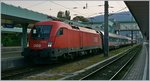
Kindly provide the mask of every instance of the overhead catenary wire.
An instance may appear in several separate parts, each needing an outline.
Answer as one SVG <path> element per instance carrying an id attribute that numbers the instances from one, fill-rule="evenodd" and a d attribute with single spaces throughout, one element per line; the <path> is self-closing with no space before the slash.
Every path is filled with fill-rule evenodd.
<path id="1" fill-rule="evenodd" d="M 127 8 L 128 7 L 125 7 L 115 12 L 116 13 L 117 13 Z"/>
<path id="2" fill-rule="evenodd" d="M 127 8 L 128 7 L 125 7 L 115 12 L 112 13 L 118 13 L 123 10 Z M 115 15 L 117 14 L 113 14 L 110 16 Z M 93 15 L 97 15 L 95 14 L 97 13 L 93 14 Z M 103 11 L 102 13 L 104 13 Z M 92 16 L 91 14 L 90 16 Z"/>
<path id="3" fill-rule="evenodd" d="M 89 9 L 89 7 L 102 7 L 98 5 L 90 6 L 88 4 L 88 8 L 85 9 L 92 11 L 98 11 L 94 8 L 95 9 Z M 82 5 L 82 4 L 75 1 L 73 1 L 79 5 Z M 90 14 L 86 16 L 89 17 L 89 15 L 92 16 L 92 14 Z M 96 13 L 92 13 L 95 15 L 96 15 Z M 87 14 L 89 13 L 84 13 Z M 87 3 L 87 2 L 86 1 L 86 3 Z M 82 6 L 82 7 L 83 7 L 84 6 Z"/>
<path id="4" fill-rule="evenodd" d="M 54 4 L 62 7 L 69 10 L 82 15 L 83 16 L 87 16 L 88 19 L 89 15 L 91 17 L 92 15 L 96 15 L 96 13 L 90 14 L 90 15 L 88 13 L 84 14 L 80 12 L 74 10 L 65 6 L 60 4 L 53 1 L 49 1 Z M 39 5 L 37 4 L 45 3 L 48 1 L 42 1 L 40 2 L 29 6 L 26 8 L 30 7 L 34 7 Z M 117 13 L 127 8 L 128 7 L 125 7 L 115 12 L 114 13 Z M 78 4 L 78 5 L 82 5 L 81 4 L 75 1 L 72 1 Z M 88 10 L 90 10 L 89 7 Z M 92 6 L 87 6 L 90 7 Z M 97 4 L 96 6 L 98 6 Z M 99 14 L 98 12 L 97 14 Z M 113 15 L 114 15 L 115 14 L 113 14 Z"/>
<path id="5" fill-rule="evenodd" d="M 69 9 L 69 10 L 74 12 L 77 13 L 82 14 L 84 16 L 86 14 L 83 14 L 74 10 L 71 9 L 60 4 L 53 2 L 55 1 L 49 1 L 52 2 L 54 4 L 58 5 L 64 8 Z"/>
<path id="6" fill-rule="evenodd" d="M 54 4 L 58 5 L 66 9 L 70 9 L 69 10 L 82 15 L 83 16 L 87 16 L 88 19 L 89 15 L 87 13 L 85 14 L 82 13 L 74 10 L 70 8 L 64 6 L 60 4 L 53 1 L 49 1 L 52 2 Z M 26 8 L 38 6 L 38 4 L 45 3 L 48 1 L 42 1 L 40 2 L 29 6 Z M 125 7 L 121 9 L 113 13 L 117 13 L 127 8 L 128 7 Z M 82 5 L 81 4 L 75 1 L 72 1 L 78 4 L 78 5 Z M 92 15 L 96 15 L 96 13 L 95 13 L 91 15 L 90 13 L 90 18 Z M 88 10 L 90 10 L 89 7 Z M 88 6 L 91 7 L 93 6 Z M 97 14 L 99 14 L 98 12 Z"/>
<path id="7" fill-rule="evenodd" d="M 49 1 L 52 2 L 54 4 L 55 4 L 64 8 L 74 12 L 78 14 L 81 14 L 83 16 L 87 16 L 88 18 L 88 14 L 86 13 L 84 14 L 76 11 L 70 8 L 64 6 L 60 4 L 53 1 Z M 74 3 L 78 3 L 76 4 L 81 5 L 77 2 Z M 88 10 L 89 10 L 89 9 L 88 8 Z"/>
<path id="8" fill-rule="evenodd" d="M 39 5 L 39 4 L 43 4 L 47 2 L 48 1 L 40 1 L 40 2 L 29 6 L 26 8 L 31 8 L 32 6 L 32 8 Z"/>

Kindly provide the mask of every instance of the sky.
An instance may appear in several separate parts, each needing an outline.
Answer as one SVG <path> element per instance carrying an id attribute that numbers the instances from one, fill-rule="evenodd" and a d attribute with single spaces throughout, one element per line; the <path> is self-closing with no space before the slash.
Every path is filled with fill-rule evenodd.
<path id="1" fill-rule="evenodd" d="M 105 14 L 104 13 L 104 1 L 77 1 L 79 0 L 75 1 L 67 0 L 68 1 L 47 0 L 30 0 L 32 1 L 26 0 L 3 0 L 0 2 L 4 2 L 4 3 L 13 5 L 23 7 L 21 8 L 26 8 L 30 10 L 42 13 L 49 15 L 54 16 L 56 17 L 58 12 L 61 11 L 69 10 L 70 12 L 71 18 L 75 17 L 76 16 L 83 16 L 87 18 L 94 16 L 101 15 Z M 124 11 L 129 11 L 124 2 L 122 1 L 109 1 L 109 13 L 116 13 Z M 87 6 L 87 8 L 85 9 L 82 8 L 85 7 Z"/>

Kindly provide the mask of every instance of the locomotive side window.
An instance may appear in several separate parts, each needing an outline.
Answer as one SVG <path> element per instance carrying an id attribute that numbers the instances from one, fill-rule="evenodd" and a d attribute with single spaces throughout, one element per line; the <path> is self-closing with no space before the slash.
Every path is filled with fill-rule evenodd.
<path id="1" fill-rule="evenodd" d="M 63 35 L 63 28 L 60 28 L 57 33 L 57 36 Z"/>

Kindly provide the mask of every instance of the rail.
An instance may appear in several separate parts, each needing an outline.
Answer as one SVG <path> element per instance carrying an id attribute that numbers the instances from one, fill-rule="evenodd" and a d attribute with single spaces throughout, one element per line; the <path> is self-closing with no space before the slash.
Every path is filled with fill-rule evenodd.
<path id="1" fill-rule="evenodd" d="M 104 66 L 100 68 L 97 69 L 89 74 L 85 76 L 80 78 L 80 80 L 94 80 L 92 79 L 97 80 L 111 80 L 115 79 L 115 77 L 122 71 L 120 70 L 124 70 L 123 69 L 134 57 L 139 51 L 141 48 L 141 46 L 138 46 L 132 49 L 132 50 L 120 57 L 116 59 L 111 62 L 110 62 Z"/>

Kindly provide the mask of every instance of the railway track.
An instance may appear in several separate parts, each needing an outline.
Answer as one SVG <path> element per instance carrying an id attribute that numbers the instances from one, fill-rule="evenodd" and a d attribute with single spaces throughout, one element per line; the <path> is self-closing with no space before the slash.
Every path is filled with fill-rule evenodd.
<path id="1" fill-rule="evenodd" d="M 48 64 L 40 65 L 35 65 L 31 63 L 31 65 L 20 68 L 16 68 L 2 72 L 1 73 L 1 79 L 4 80 L 18 80 L 23 78 L 29 76 L 36 74 L 41 73 L 43 72 L 51 69 L 57 67 L 70 63 L 83 59 L 84 58 L 80 58 L 73 60 L 69 61 L 65 61 L 57 63 Z"/>
<path id="2" fill-rule="evenodd" d="M 9 80 L 14 79 L 18 79 L 31 75 L 36 74 L 42 72 L 46 70 L 54 67 L 54 64 L 53 66 L 43 65 L 41 66 L 33 65 L 31 66 L 27 66 L 22 68 L 10 70 L 6 71 L 1 73 L 2 76 L 1 77 L 2 80 Z"/>
<path id="3" fill-rule="evenodd" d="M 84 58 L 78 58 L 78 59 L 70 61 L 68 61 L 64 63 L 58 63 L 47 65 L 41 65 L 43 66 L 35 65 L 28 66 L 21 68 L 16 69 L 18 68 L 14 69 L 12 69 L 1 73 L 1 79 L 4 80 L 16 80 L 21 79 L 25 77 L 40 73 L 41 73 L 50 69 L 61 66 L 62 65 L 66 65 L 64 64 L 71 63 L 82 59 Z"/>
<path id="4" fill-rule="evenodd" d="M 85 76 L 81 77 L 80 80 L 114 80 L 118 79 L 118 76 L 121 77 L 124 75 L 120 75 L 120 74 L 129 63 L 132 62 L 135 57 L 141 49 L 141 46 L 137 46 L 136 48 L 132 48 L 134 49 L 130 51 L 124 55 L 116 59 L 100 68 L 99 68 Z"/>

